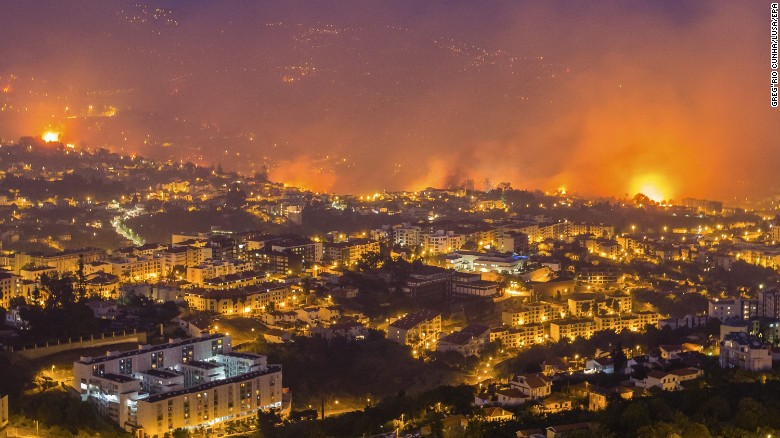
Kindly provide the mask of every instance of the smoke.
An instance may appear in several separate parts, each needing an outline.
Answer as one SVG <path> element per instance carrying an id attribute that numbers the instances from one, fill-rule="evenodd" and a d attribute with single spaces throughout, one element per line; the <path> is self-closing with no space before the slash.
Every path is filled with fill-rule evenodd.
<path id="1" fill-rule="evenodd" d="M 227 169 L 251 171 L 269 166 L 271 178 L 317 190 L 358 193 L 461 185 L 465 181 L 511 182 L 515 188 L 566 189 L 589 195 L 621 196 L 642 191 L 654 198 L 704 197 L 729 200 L 777 191 L 772 164 L 780 159 L 775 132 L 779 115 L 768 106 L 768 3 L 663 1 L 647 2 L 607 1 L 582 5 L 569 2 L 249 2 L 157 2 L 152 9 L 136 2 L 87 0 L 66 4 L 31 1 L 10 4 L 0 19 L 1 84 L 15 74 L 12 93 L 0 94 L 0 105 L 12 105 L 0 114 L 0 138 L 36 134 L 50 126 L 62 128 L 65 141 L 203 164 L 220 163 Z M 118 108 L 116 117 L 84 117 L 107 106 Z M 158 6 L 172 11 L 161 17 L 151 11 Z"/>

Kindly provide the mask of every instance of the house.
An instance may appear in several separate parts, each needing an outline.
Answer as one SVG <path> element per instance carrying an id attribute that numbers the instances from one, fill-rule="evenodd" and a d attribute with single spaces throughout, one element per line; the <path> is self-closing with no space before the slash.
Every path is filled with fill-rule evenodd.
<path id="1" fill-rule="evenodd" d="M 319 322 L 320 318 L 320 309 L 317 307 L 305 307 L 296 310 L 297 318 L 302 321 L 309 324 L 313 324 Z"/>
<path id="2" fill-rule="evenodd" d="M 541 374 L 536 373 L 532 374 L 519 375 L 510 381 L 510 387 L 515 388 L 533 400 L 543 398 L 548 396 L 551 394 L 552 384 L 552 380 Z"/>
<path id="3" fill-rule="evenodd" d="M 489 339 L 490 330 L 488 326 L 480 325 L 471 325 L 461 330 L 449 334 L 440 339 L 436 350 L 440 352 L 452 351 L 456 351 L 465 357 L 473 355 L 478 356 L 484 348 Z"/>
<path id="4" fill-rule="evenodd" d="M 703 371 L 700 369 L 691 367 L 683 368 L 671 371 L 670 374 L 677 376 L 678 382 L 682 382 L 696 379 L 703 376 Z"/>
<path id="5" fill-rule="evenodd" d="M 609 398 L 616 396 L 626 400 L 632 399 L 635 391 L 630 388 L 623 386 L 616 386 L 618 387 L 611 388 L 591 387 L 588 393 L 588 410 L 592 411 L 596 411 L 605 409 L 608 403 Z"/>
<path id="6" fill-rule="evenodd" d="M 88 296 L 94 296 L 109 299 L 115 299 L 119 298 L 119 277 L 110 273 L 100 272 L 99 272 L 86 276 L 84 287 Z"/>
<path id="7" fill-rule="evenodd" d="M 107 320 L 115 319 L 118 312 L 118 305 L 113 302 L 98 300 L 87 301 L 86 305 L 92 311 L 95 318 L 100 319 L 109 319 Z"/>
<path id="8" fill-rule="evenodd" d="M 557 393 L 540 401 L 540 404 L 534 407 L 536 412 L 540 414 L 552 414 L 573 409 L 572 408 L 572 401 L 569 399 Z"/>
<path id="9" fill-rule="evenodd" d="M 547 428 L 545 438 L 564 438 L 570 434 L 577 431 L 582 431 L 592 429 L 590 423 L 576 423 L 572 424 L 553 426 Z"/>
<path id="10" fill-rule="evenodd" d="M 613 374 L 615 370 L 614 367 L 614 362 L 612 358 L 606 357 L 599 358 L 595 358 L 587 361 L 585 368 L 585 373 L 590 374 L 594 373 L 598 373 Z"/>
<path id="11" fill-rule="evenodd" d="M 683 346 L 675 344 L 676 345 L 662 345 L 659 347 L 660 357 L 666 360 L 676 359 L 683 350 Z"/>
<path id="12" fill-rule="evenodd" d="M 22 318 L 20 312 L 21 308 L 17 306 L 8 310 L 5 317 L 5 325 L 11 327 L 18 329 L 25 329 L 29 328 L 29 323 Z"/>
<path id="13" fill-rule="evenodd" d="M 346 320 L 340 320 L 332 324 L 330 328 L 335 336 L 340 336 L 352 340 L 363 339 L 368 335 L 368 331 L 362 323 L 356 321 L 344 319 Z"/>
<path id="14" fill-rule="evenodd" d="M 493 397 L 489 394 L 485 392 L 484 392 L 476 394 L 474 404 L 477 406 L 483 406 L 487 405 L 491 403 Z"/>
<path id="15" fill-rule="evenodd" d="M 290 341 L 292 337 L 290 333 L 279 329 L 268 329 L 263 335 L 265 340 L 270 343 L 285 343 Z"/>
<path id="16" fill-rule="evenodd" d="M 597 411 L 601 410 L 606 409 L 608 399 L 609 395 L 609 391 L 603 388 L 593 387 L 588 393 L 588 411 Z"/>
<path id="17" fill-rule="evenodd" d="M 267 325 L 276 325 L 282 322 L 293 323 L 297 320 L 297 315 L 298 315 L 296 311 L 280 311 L 274 310 L 272 311 L 263 313 L 259 316 L 262 322 Z"/>
<path id="18" fill-rule="evenodd" d="M 519 430 L 515 433 L 517 438 L 546 438 L 546 434 L 544 430 L 537 428 L 533 428 L 529 429 Z"/>
<path id="19" fill-rule="evenodd" d="M 548 376 L 551 376 L 568 371 L 570 368 L 570 364 L 566 362 L 563 358 L 555 357 L 548 360 L 545 360 L 542 365 L 543 373 Z"/>
<path id="20" fill-rule="evenodd" d="M 703 375 L 703 371 L 696 368 L 689 367 L 676 370 L 670 372 L 666 372 L 655 370 L 650 372 L 647 377 L 643 381 L 637 382 L 637 385 L 647 388 L 657 387 L 665 391 L 675 391 L 683 389 L 681 383 L 685 381 L 695 380 Z"/>
<path id="21" fill-rule="evenodd" d="M 635 355 L 629 359 L 628 359 L 627 363 L 627 367 L 632 369 L 636 369 L 638 367 L 646 367 L 644 368 L 650 367 L 650 360 L 649 356 L 645 355 Z"/>
<path id="22" fill-rule="evenodd" d="M 523 393 L 520 389 L 511 387 L 496 391 L 497 401 L 501 406 L 505 406 L 520 405 L 525 403 L 529 398 L 529 396 Z"/>
<path id="23" fill-rule="evenodd" d="M 458 430 L 463 431 L 468 425 L 468 421 L 464 415 L 458 414 L 460 415 L 456 415 L 445 417 L 442 421 L 442 429 L 446 432 L 450 432 Z"/>
<path id="24" fill-rule="evenodd" d="M 487 421 L 497 421 L 510 420 L 514 417 L 513 413 L 504 409 L 500 407 L 486 407 L 488 408 L 483 408 L 483 412 Z"/>
<path id="25" fill-rule="evenodd" d="M 678 380 L 676 375 L 653 369 L 643 381 L 638 382 L 638 384 L 647 388 L 656 387 L 666 391 L 674 391 L 678 389 Z"/>
<path id="26" fill-rule="evenodd" d="M 358 340 L 365 339 L 367 331 L 361 323 L 349 320 L 345 320 L 334 323 L 331 326 L 315 325 L 311 327 L 307 330 L 309 336 L 318 336 L 329 340 L 335 337 L 340 337 L 352 340 Z"/>

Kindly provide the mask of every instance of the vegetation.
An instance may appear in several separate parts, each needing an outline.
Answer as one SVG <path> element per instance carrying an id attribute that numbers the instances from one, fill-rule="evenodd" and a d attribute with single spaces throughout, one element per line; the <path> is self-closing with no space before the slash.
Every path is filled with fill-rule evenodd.
<path id="1" fill-rule="evenodd" d="M 387 397 L 377 404 L 358 411 L 327 418 L 323 421 L 304 418 L 300 421 L 288 421 L 284 423 L 266 414 L 261 415 L 260 427 L 262 431 L 258 435 L 264 438 L 314 437 L 343 437 L 369 435 L 385 432 L 390 432 L 399 427 L 402 431 L 405 425 L 411 427 L 418 423 L 436 423 L 441 432 L 441 418 L 446 414 L 468 414 L 473 411 L 472 404 L 475 393 L 472 387 L 462 385 L 458 386 L 440 386 L 413 396 L 401 391 Z"/>
<path id="2" fill-rule="evenodd" d="M 451 380 L 453 372 L 412 358 L 407 348 L 384 338 L 380 332 L 371 332 L 365 341 L 348 341 L 340 337 L 329 341 L 316 337 L 297 337 L 289 344 L 270 344 L 258 341 L 249 349 L 268 356 L 270 363 L 283 363 L 285 385 L 291 388 L 295 407 L 301 409 L 311 406 L 319 406 L 324 399 L 329 404 L 339 399 L 342 405 L 365 406 L 368 398 L 380 399 L 397 393 L 398 388 L 408 388 L 410 392 L 420 392 Z"/>
<path id="3" fill-rule="evenodd" d="M 93 406 L 86 402 L 82 402 L 65 391 L 57 390 L 50 390 L 30 395 L 23 395 L 15 401 L 14 409 L 24 417 L 38 420 L 42 426 L 53 429 L 52 432 L 62 432 L 75 435 L 85 432 L 90 435 L 99 435 L 105 437 L 112 437 L 127 436 L 127 434 L 103 417 L 99 415 Z"/>

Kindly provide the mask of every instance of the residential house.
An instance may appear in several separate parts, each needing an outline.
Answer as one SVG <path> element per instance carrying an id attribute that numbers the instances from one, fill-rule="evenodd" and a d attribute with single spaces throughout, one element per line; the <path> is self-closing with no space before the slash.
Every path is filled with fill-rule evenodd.
<path id="1" fill-rule="evenodd" d="M 548 396 L 551 394 L 552 386 L 552 380 L 540 373 L 536 373 L 532 374 L 525 374 L 519 375 L 509 382 L 511 388 L 516 388 L 531 399 L 534 400 L 543 398 Z"/>

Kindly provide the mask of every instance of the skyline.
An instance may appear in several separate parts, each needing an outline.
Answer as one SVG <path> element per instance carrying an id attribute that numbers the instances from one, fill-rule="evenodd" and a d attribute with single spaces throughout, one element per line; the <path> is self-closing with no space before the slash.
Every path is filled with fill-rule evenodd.
<path id="1" fill-rule="evenodd" d="M 347 3 L 306 8 L 299 2 L 265 6 L 241 1 L 228 8 L 206 2 L 177 3 L 82 2 L 79 7 L 31 2 L 9 4 L 0 24 L 2 38 L 13 43 L 2 46 L 0 136 L 9 140 L 54 129 L 66 142 L 201 164 L 220 164 L 229 170 L 259 171 L 268 166 L 271 179 L 320 191 L 359 193 L 457 186 L 470 179 L 479 190 L 507 180 L 520 189 L 566 190 L 590 196 L 632 196 L 641 191 L 655 200 L 705 197 L 734 202 L 776 194 L 771 165 L 780 158 L 773 128 L 778 114 L 769 106 L 766 82 L 768 58 L 768 1 L 737 6 L 724 2 L 607 3 L 596 6 L 491 2 L 487 7 L 461 3 L 446 7 L 400 2 L 378 6 Z"/>

